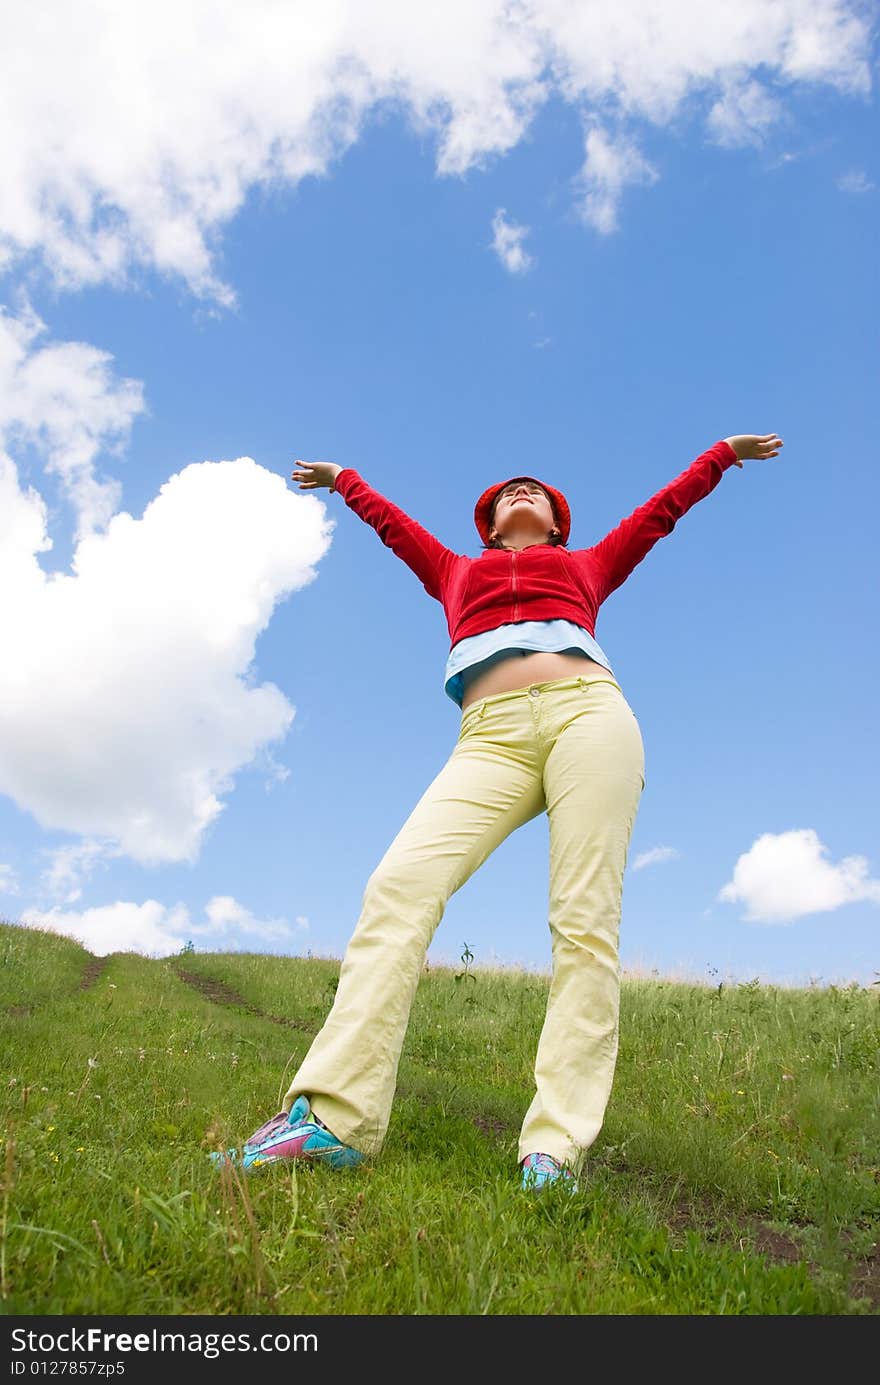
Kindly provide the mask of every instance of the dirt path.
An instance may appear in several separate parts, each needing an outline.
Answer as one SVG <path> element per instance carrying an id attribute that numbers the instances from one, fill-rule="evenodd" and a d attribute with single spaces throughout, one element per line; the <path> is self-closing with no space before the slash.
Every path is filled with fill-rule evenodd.
<path id="1" fill-rule="evenodd" d="M 175 974 L 186 984 L 195 990 L 210 1002 L 228 1007 L 240 1009 L 279 1026 L 296 1029 L 313 1036 L 317 1032 L 314 1025 L 292 1018 L 272 1015 L 260 1009 L 249 1002 L 232 988 L 219 980 L 186 970 L 181 967 L 174 967 Z"/>
<path id="2" fill-rule="evenodd" d="M 79 990 L 88 990 L 93 986 L 103 973 L 108 963 L 108 956 L 101 957 L 91 956 L 85 967 L 79 983 Z"/>

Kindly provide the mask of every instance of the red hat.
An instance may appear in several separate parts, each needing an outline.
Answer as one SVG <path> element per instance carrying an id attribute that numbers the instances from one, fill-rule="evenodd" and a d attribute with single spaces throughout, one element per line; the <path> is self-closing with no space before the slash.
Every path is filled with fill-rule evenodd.
<path id="1" fill-rule="evenodd" d="M 492 515 L 496 499 L 502 490 L 514 481 L 529 480 L 541 486 L 545 491 L 550 499 L 563 544 L 567 543 L 570 531 L 571 519 L 569 507 L 564 495 L 558 490 L 531 476 L 518 476 L 494 485 L 483 492 L 476 505 L 474 513 L 475 525 L 484 543 L 488 544 Z"/>

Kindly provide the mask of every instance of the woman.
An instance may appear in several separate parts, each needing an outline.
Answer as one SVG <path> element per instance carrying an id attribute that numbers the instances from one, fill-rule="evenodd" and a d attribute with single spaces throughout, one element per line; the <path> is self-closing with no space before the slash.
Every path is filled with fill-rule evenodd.
<path id="1" fill-rule="evenodd" d="M 304 492 L 329 487 L 372 527 L 444 606 L 451 638 L 445 690 L 462 708 L 460 732 L 451 757 L 420 801 L 367 883 L 360 918 L 346 952 L 332 1009 L 288 1088 L 282 1110 L 251 1136 L 237 1157 L 248 1170 L 291 1159 L 317 1160 L 338 1167 L 354 1166 L 380 1150 L 387 1129 L 403 1040 L 427 949 L 448 899 L 514 829 L 545 811 L 549 819 L 552 981 L 535 1063 L 535 1093 L 522 1125 L 518 1150 L 524 1189 L 555 1183 L 576 1190 L 576 1167 L 601 1130 L 617 1057 L 619 992 L 618 934 L 626 857 L 645 776 L 640 730 L 594 634 L 598 609 L 677 519 L 715 488 L 728 467 L 778 455 L 783 443 L 772 434 L 732 436 L 718 442 L 590 549 L 569 550 L 570 509 L 562 492 L 533 477 L 518 477 L 489 487 L 478 500 L 474 519 L 485 549 L 477 559 L 455 554 L 351 470 L 328 462 L 297 462 L 291 477 Z"/>

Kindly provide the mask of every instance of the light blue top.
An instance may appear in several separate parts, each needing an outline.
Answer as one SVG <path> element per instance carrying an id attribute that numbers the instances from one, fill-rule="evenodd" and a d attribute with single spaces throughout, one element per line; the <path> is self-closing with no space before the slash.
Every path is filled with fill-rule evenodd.
<path id="1" fill-rule="evenodd" d="M 612 672 L 606 655 L 585 628 L 566 619 L 506 623 L 492 630 L 460 640 L 450 651 L 445 672 L 445 692 L 461 707 L 467 683 L 503 657 L 534 652 L 559 652 L 582 653 Z"/>

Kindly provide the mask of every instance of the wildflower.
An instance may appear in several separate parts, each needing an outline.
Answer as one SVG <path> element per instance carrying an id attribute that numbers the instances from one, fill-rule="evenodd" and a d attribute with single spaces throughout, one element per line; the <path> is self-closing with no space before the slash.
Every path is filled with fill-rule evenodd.
<path id="1" fill-rule="evenodd" d="M 88 1069 L 95 1069 L 98 1065 L 98 1059 L 90 1057 L 88 1059 Z"/>

